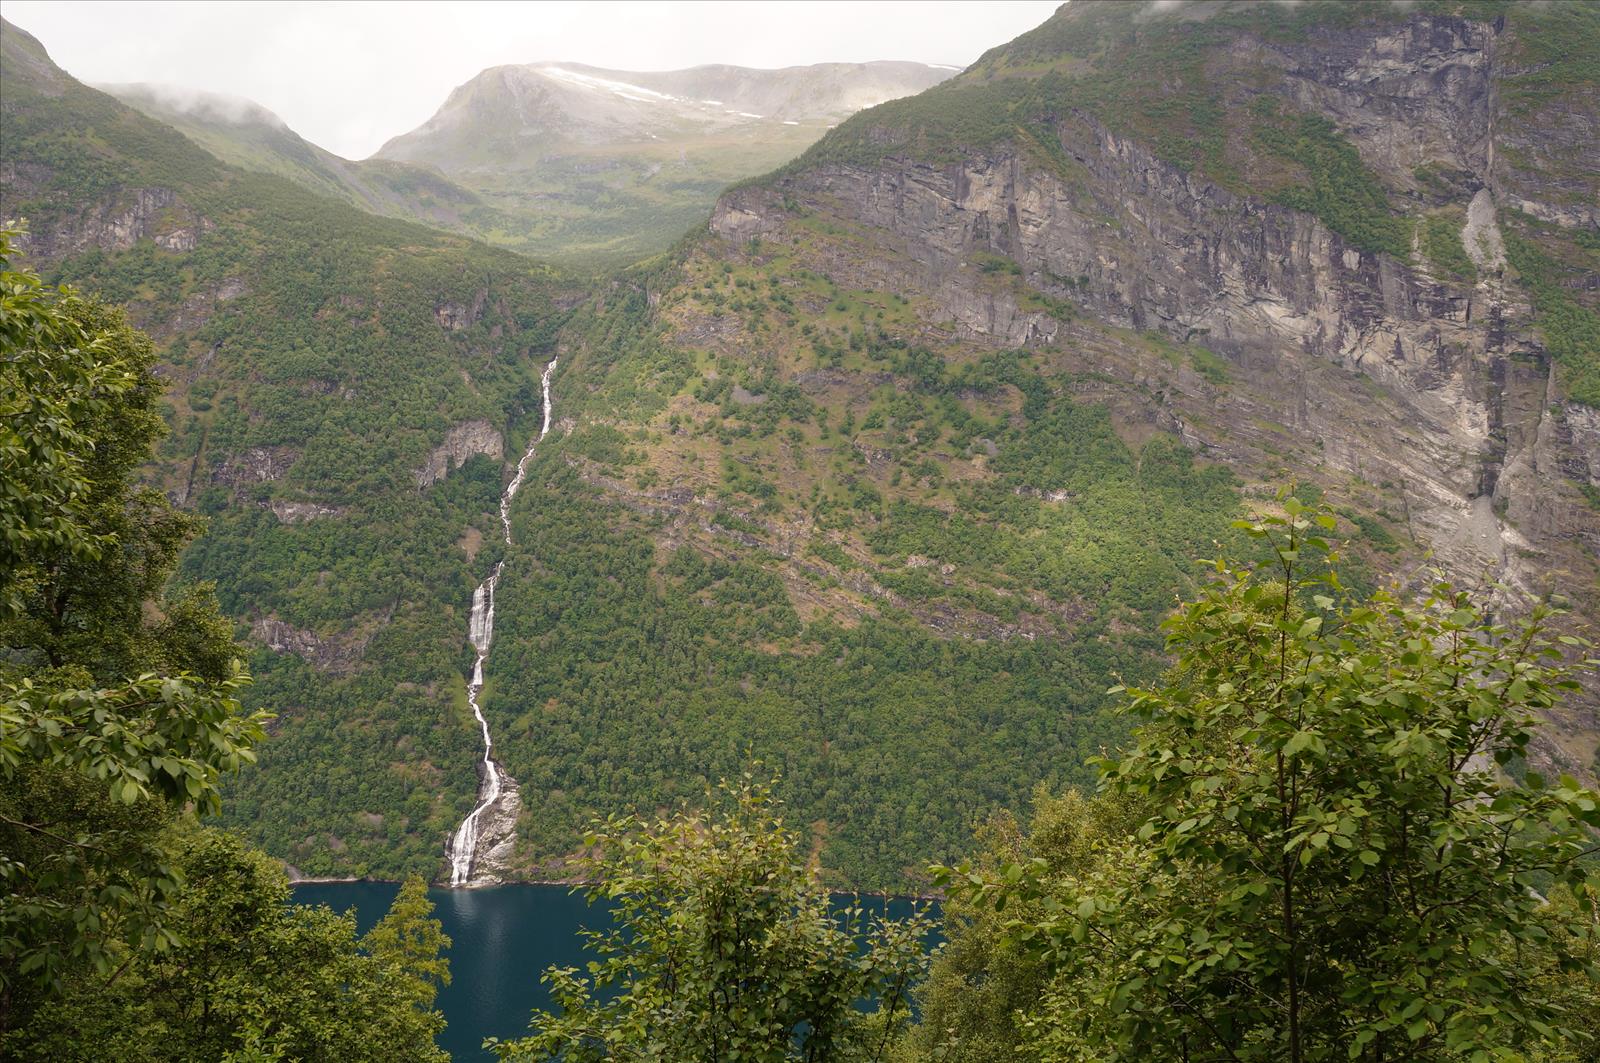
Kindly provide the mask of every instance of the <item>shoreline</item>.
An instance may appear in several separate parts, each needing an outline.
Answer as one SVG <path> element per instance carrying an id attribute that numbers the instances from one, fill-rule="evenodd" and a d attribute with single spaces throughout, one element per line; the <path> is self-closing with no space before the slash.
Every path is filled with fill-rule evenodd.
<path id="1" fill-rule="evenodd" d="M 428 889 L 469 892 L 498 887 L 533 886 L 545 887 L 562 886 L 574 889 L 600 884 L 594 880 L 571 879 L 563 880 L 518 879 L 472 886 L 452 886 L 445 882 L 428 881 Z M 832 896 L 850 895 L 875 898 L 887 901 L 899 900 L 943 902 L 942 893 L 900 893 L 881 890 L 858 890 L 829 887 L 828 891 Z M 303 885 L 328 885 L 366 883 L 390 885 L 399 885 L 401 880 L 377 877 L 340 876 L 289 877 L 290 889 Z"/>

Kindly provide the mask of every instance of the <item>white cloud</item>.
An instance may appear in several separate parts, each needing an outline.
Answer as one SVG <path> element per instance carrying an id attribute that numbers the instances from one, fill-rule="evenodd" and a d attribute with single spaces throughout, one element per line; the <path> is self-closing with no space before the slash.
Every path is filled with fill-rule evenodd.
<path id="1" fill-rule="evenodd" d="M 488 66 L 505 64 L 573 62 L 625 70 L 665 70 L 710 63 L 765 67 L 896 58 L 957 67 L 1045 20 L 1056 7 L 1055 0 L 983 0 L 921 4 L 861 0 L 855 3 L 755 2 L 608 3 L 374 2 L 291 3 L 75 2 L 71 0 L 6 0 L 4 17 L 39 38 L 59 65 L 81 80 L 97 83 L 158 82 L 248 98 L 271 110 L 308 139 L 349 158 L 366 157 L 388 139 L 427 121 L 452 89 Z"/>

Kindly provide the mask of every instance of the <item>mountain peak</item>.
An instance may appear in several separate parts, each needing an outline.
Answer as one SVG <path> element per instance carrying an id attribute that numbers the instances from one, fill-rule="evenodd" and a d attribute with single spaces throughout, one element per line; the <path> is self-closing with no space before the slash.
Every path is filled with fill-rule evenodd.
<path id="1" fill-rule="evenodd" d="M 708 65 L 672 71 L 624 71 L 568 62 L 548 61 L 489 68 L 454 90 L 439 111 L 418 129 L 390 140 L 377 157 L 427 163 L 448 171 L 506 167 L 522 168 L 553 148 L 634 143 L 716 134 L 754 123 L 826 126 L 875 104 L 916 93 L 951 77 L 955 69 L 910 62 L 827 63 L 767 70 L 724 65 Z"/>
<path id="2" fill-rule="evenodd" d="M 10 21 L 0 19 L 0 67 L 8 83 L 24 83 L 48 96 L 58 95 L 70 86 L 71 80 L 50 58 L 42 43 L 36 38 Z"/>
<path id="3" fill-rule="evenodd" d="M 276 130 L 288 130 L 287 124 L 274 112 L 247 98 L 167 83 L 136 82 L 99 84 L 93 86 L 148 114 L 165 119 L 184 118 L 205 124 L 218 123 L 233 125 L 261 125 Z"/>

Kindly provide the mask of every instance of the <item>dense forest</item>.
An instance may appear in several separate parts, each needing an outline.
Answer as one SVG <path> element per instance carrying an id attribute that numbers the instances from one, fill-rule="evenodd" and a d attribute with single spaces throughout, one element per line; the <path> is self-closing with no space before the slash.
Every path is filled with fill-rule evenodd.
<path id="1" fill-rule="evenodd" d="M 282 865 L 202 821 L 218 813 L 223 780 L 253 760 L 270 715 L 239 703 L 251 679 L 209 583 L 170 582 L 178 552 L 204 525 L 134 478 L 162 431 L 153 345 L 114 308 L 39 284 L 37 276 L 11 268 L 11 233 L 0 234 L 0 537 L 0 839 L 0 1059 L 433 1059 L 441 1016 L 431 1008 L 435 989 L 449 974 L 439 954 L 446 945 L 419 878 L 411 878 L 384 923 L 359 940 L 351 917 L 290 905 Z"/>
<path id="2" fill-rule="evenodd" d="M 599 276 L 560 269 L 231 164 L 176 129 L 74 80 L 9 22 L 0 44 L 0 1059 L 437 1060 L 449 942 L 427 899 L 463 818 L 484 806 L 485 740 L 518 798 L 467 880 L 575 883 L 616 916 L 584 968 L 553 968 L 526 1035 L 487 1046 L 505 1060 L 1594 1062 L 1600 1059 L 1600 720 L 1593 635 L 1600 608 L 1600 159 L 1600 9 L 1580 3 L 1074 3 L 926 93 L 856 113 L 779 171 L 725 190 L 712 216 L 660 255 Z M 290 882 L 311 876 L 405 882 L 378 925 L 292 902 Z M 944 920 L 878 918 L 831 890 L 937 898 Z"/>
<path id="3" fill-rule="evenodd" d="M 434 876 L 445 835 L 472 801 L 475 736 L 457 701 L 466 607 L 478 568 L 462 543 L 464 531 L 493 511 L 501 469 L 476 455 L 424 492 L 416 478 L 453 425 L 483 420 L 508 453 L 538 420 L 538 367 L 564 315 L 565 282 L 518 257 L 416 226 L 371 216 L 272 176 L 231 170 L 174 131 L 59 73 L 40 76 L 38 44 L 7 26 L 3 137 L 7 159 L 34 159 L 48 179 L 6 188 L 6 215 L 27 220 L 26 249 L 51 284 L 67 282 L 119 306 L 154 337 L 167 388 L 156 408 L 169 427 L 143 465 L 144 479 L 208 520 L 208 533 L 178 559 L 183 579 L 213 583 L 223 611 L 251 636 L 250 665 L 258 681 L 240 696 L 277 714 L 268 766 L 282 758 L 285 800 L 263 812 L 254 771 L 234 783 L 228 821 L 254 824 L 277 856 L 318 871 Z M 153 184 L 174 190 L 143 237 L 120 249 L 93 243 L 52 254 L 47 235 L 82 223 L 85 205 L 109 195 L 113 213 Z M 314 659 L 264 650 L 262 623 L 274 624 Z M 290 839 L 277 827 L 306 828 Z"/>
<path id="4" fill-rule="evenodd" d="M 1548 781 L 1522 764 L 1538 715 L 1578 688 L 1561 647 L 1544 608 L 1508 626 L 1441 579 L 1422 600 L 1354 589 L 1340 578 L 1335 515 L 1283 492 L 1278 515 L 1230 522 L 1254 563 L 1217 558 L 1191 598 L 1161 623 L 1172 664 L 1145 684 L 1108 691 L 1133 733 L 1118 753 L 1097 757 L 1094 785 L 1039 788 L 1028 826 L 1002 814 L 978 833 L 979 857 L 931 870 L 951 899 L 947 946 L 928 955 L 926 917 L 866 920 L 859 908 L 837 909 L 759 764 L 670 817 L 596 819 L 582 842 L 593 895 L 614 906 L 621 928 L 592 936 L 593 966 L 547 971 L 556 1008 L 533 1016 L 529 1038 L 490 1044 L 502 1059 L 789 1059 L 1587 1060 L 1600 1045 L 1600 938 L 1594 922 L 1600 795 L 1568 778 Z M 8 269 L 0 274 L 6 390 L 3 627 L 6 650 L 3 755 L 0 1052 L 5 1058 L 434 1059 L 445 939 L 418 878 L 408 880 L 385 919 L 358 939 L 352 917 L 290 904 L 279 865 L 198 819 L 218 811 L 222 777 L 254 759 L 267 717 L 244 710 L 236 694 L 250 681 L 208 585 L 167 584 L 177 551 L 199 525 L 132 477 L 160 432 L 151 344 L 116 312 Z M 761 602 L 762 572 L 674 556 L 665 567 L 660 623 L 670 623 L 676 597 L 745 583 L 739 600 Z M 739 609 L 721 615 L 725 637 L 796 630 L 792 614 Z M 578 526 L 576 543 L 605 539 Z"/>

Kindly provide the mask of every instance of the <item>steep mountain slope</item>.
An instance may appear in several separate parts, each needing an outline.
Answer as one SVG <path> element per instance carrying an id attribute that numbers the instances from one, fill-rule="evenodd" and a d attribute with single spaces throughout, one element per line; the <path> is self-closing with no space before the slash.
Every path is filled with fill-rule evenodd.
<path id="1" fill-rule="evenodd" d="M 420 128 L 386 143 L 376 158 L 429 166 L 482 196 L 510 220 L 476 229 L 485 238 L 543 257 L 568 256 L 624 260 L 659 251 L 703 218 L 718 192 L 732 182 L 767 171 L 793 158 L 833 124 L 866 107 L 917 92 L 949 77 L 955 71 L 913 63 L 879 62 L 860 64 L 828 64 L 772 70 L 710 66 L 670 72 L 632 72 L 556 63 L 491 68 L 454 90 L 437 114 Z"/>
<path id="2" fill-rule="evenodd" d="M 314 191 L 370 212 L 470 235 L 476 227 L 498 226 L 503 221 L 474 194 L 454 184 L 433 170 L 380 160 L 353 163 L 304 140 L 272 112 L 248 100 L 165 85 L 133 83 L 97 87 L 148 116 L 176 129 L 224 163 L 249 171 L 278 175 Z"/>
<path id="3" fill-rule="evenodd" d="M 539 422 L 539 374 L 571 294 L 549 272 L 508 254 L 422 228 L 373 217 L 275 178 L 226 167 L 181 134 L 67 77 L 28 34 L 3 23 L 0 39 L 0 218 L 26 218 L 31 265 L 120 304 L 158 340 L 172 429 L 149 476 L 178 500 L 210 516 L 209 531 L 182 562 L 187 577 L 216 580 L 220 598 L 255 643 L 253 700 L 280 713 L 264 769 L 232 786 L 229 810 L 289 860 L 373 873 L 438 869 L 444 838 L 474 800 L 477 737 L 461 699 L 460 651 L 478 558 L 468 528 L 493 521 L 504 456 Z"/>
<path id="4" fill-rule="evenodd" d="M 885 106 L 839 129 L 777 182 L 726 198 L 712 228 L 735 245 L 803 232 L 808 209 L 860 229 L 884 261 L 868 256 L 884 287 L 927 289 L 960 329 L 1016 342 L 1073 335 L 1067 315 L 1204 343 L 1242 384 L 1265 384 L 1264 404 L 1244 388 L 1166 388 L 1153 397 L 1194 447 L 1251 477 L 1271 477 L 1283 451 L 1346 500 L 1365 499 L 1461 579 L 1502 581 L 1508 602 L 1566 595 L 1592 621 L 1598 608 L 1595 561 L 1600 548 L 1600 292 L 1600 142 L 1593 134 L 1600 74 L 1600 13 L 1587 4 L 1257 5 L 1198 3 L 1149 7 L 1092 3 L 1067 5 L 1047 25 L 986 56 L 962 77 L 914 100 Z M 1012 291 L 975 299 L 968 262 L 989 253 L 1014 263 Z M 1594 751 L 1593 719 L 1575 722 L 1563 759 L 1588 766 Z M 1124 384 L 1144 383 L 1130 366 Z"/>
<path id="5" fill-rule="evenodd" d="M 724 195 L 707 234 L 657 269 L 627 275 L 572 324 L 555 406 L 569 434 L 542 452 L 505 585 L 508 650 L 487 708 L 514 776 L 559 798 L 524 819 L 535 853 L 560 851 L 569 813 L 625 794 L 646 803 L 681 791 L 681 763 L 725 770 L 745 742 L 779 761 L 829 860 L 865 881 L 888 881 L 952 842 L 962 815 L 1016 799 L 1030 777 L 1072 778 L 1083 749 L 1116 736 L 1098 716 L 1097 682 L 1149 673 L 1154 621 L 1246 496 L 1260 507 L 1287 481 L 1335 505 L 1369 578 L 1423 579 L 1435 564 L 1510 610 L 1553 599 L 1590 633 L 1600 604 L 1600 416 L 1595 409 L 1596 111 L 1600 15 L 1589 5 L 1076 4 L 953 82 L 852 118 L 785 171 Z M 1592 775 L 1599 731 L 1591 692 L 1553 721 L 1534 759 Z M 609 498 L 617 514 L 601 526 L 560 514 L 582 497 Z"/>
<path id="6" fill-rule="evenodd" d="M 494 646 L 481 699 L 501 763 L 523 795 L 502 873 L 562 874 L 588 813 L 663 806 L 758 756 L 775 766 L 824 863 L 858 886 L 906 886 L 928 862 L 966 849 L 972 821 L 998 806 L 1021 807 L 1034 783 L 1085 779 L 1084 759 L 1122 737 L 1102 691 L 1162 667 L 1157 622 L 1217 543 L 1243 550 L 1228 523 L 1287 482 L 1336 506 L 1363 578 L 1421 578 L 1430 557 L 1509 608 L 1564 597 L 1591 626 L 1600 602 L 1600 420 L 1594 402 L 1597 15 L 1581 4 L 1103 4 L 1081 0 L 947 84 L 850 118 L 789 167 L 721 196 L 708 228 L 657 262 L 610 277 L 570 311 L 560 282 L 485 249 L 371 218 L 220 164 L 174 133 L 75 85 L 7 33 L 3 204 L 28 203 L 38 249 L 71 276 L 127 301 L 167 339 L 176 389 L 166 482 L 216 517 L 189 562 L 257 632 L 261 698 L 290 717 L 233 796 L 237 817 L 276 853 L 317 874 L 441 868 L 445 827 L 470 806 L 474 733 L 463 693 L 475 656 L 463 640 L 472 588 L 503 555 Z M 538 371 L 555 352 L 554 427 L 529 464 L 502 553 L 493 501 L 536 421 Z M 1585 701 L 1552 728 L 1536 759 L 1591 770 L 1600 729 Z"/>

